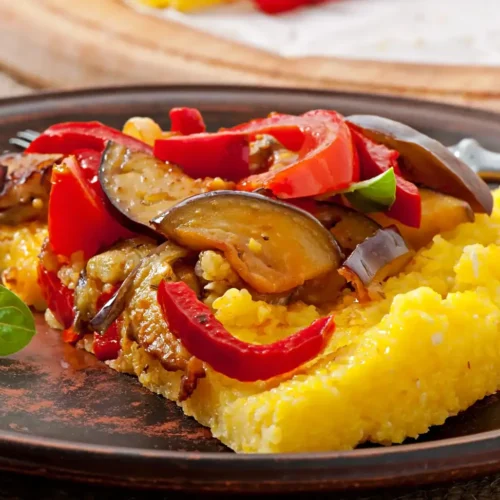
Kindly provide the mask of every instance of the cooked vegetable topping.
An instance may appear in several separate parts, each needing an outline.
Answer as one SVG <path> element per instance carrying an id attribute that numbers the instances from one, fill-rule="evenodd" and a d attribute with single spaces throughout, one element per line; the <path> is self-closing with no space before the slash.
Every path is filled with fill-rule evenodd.
<path id="1" fill-rule="evenodd" d="M 209 364 L 214 370 L 234 379 L 247 382 L 267 379 L 290 372 L 318 355 L 323 349 L 335 328 L 333 318 L 327 317 L 315 321 L 308 327 L 287 338 L 271 344 L 261 345 L 245 343 L 232 336 L 214 316 L 210 309 L 197 299 L 196 295 L 184 282 L 170 282 L 162 281 L 158 290 L 158 300 L 165 320 L 171 333 L 178 337 L 186 348 L 192 355 Z"/>
<path id="2" fill-rule="evenodd" d="M 35 220 L 45 221 L 47 216 L 48 203 L 51 185 L 51 178 L 52 166 L 64 157 L 60 155 L 36 154 L 27 155 L 18 154 L 5 154 L 0 157 L 0 224 L 16 225 L 25 222 Z"/>
<path id="3" fill-rule="evenodd" d="M 29 202 L 30 214 L 43 212 L 48 204 L 49 239 L 39 266 L 39 282 L 52 314 L 65 330 L 62 338 L 74 343 L 87 333 L 94 333 L 93 351 L 100 360 L 116 359 L 120 349 L 120 321 L 127 321 L 127 334 L 168 370 L 183 372 L 179 398 L 187 399 L 205 373 L 205 362 L 218 372 L 242 381 L 265 380 L 294 370 L 320 353 L 333 330 L 333 319 L 325 317 L 286 339 L 266 345 L 246 343 L 232 336 L 216 319 L 209 306 L 232 288 L 244 290 L 252 298 L 271 304 L 312 307 L 316 316 L 330 311 L 353 288 L 359 301 L 371 299 L 382 281 L 399 273 L 412 259 L 413 250 L 427 244 L 433 236 L 474 218 L 473 210 L 491 212 L 491 194 L 484 183 L 440 144 L 404 125 L 377 117 L 354 116 L 347 120 L 335 111 L 315 110 L 299 116 L 274 114 L 210 134 L 198 109 L 176 107 L 170 111 L 171 131 L 164 132 L 151 118 L 132 117 L 124 126 L 123 133 L 97 122 L 58 124 L 46 130 L 29 147 L 25 156 L 0 158 L 0 216 Z M 227 269 L 210 277 L 202 266 L 210 255 Z M 156 332 L 155 315 L 147 316 L 158 304 L 170 330 Z M 439 190 L 419 189 L 413 182 Z M 5 162 L 20 165 L 15 171 Z M 47 186 L 47 176 L 52 175 L 52 186 Z"/>
<path id="4" fill-rule="evenodd" d="M 467 201 L 474 211 L 491 214 L 493 205 L 493 199 L 487 184 L 476 175 L 471 168 L 460 160 L 444 146 L 440 143 L 404 124 L 383 117 L 367 115 L 357 115 L 348 117 L 349 123 L 365 136 L 379 144 L 383 144 L 399 152 L 401 171 L 405 179 Z"/>
<path id="5" fill-rule="evenodd" d="M 221 191 L 195 196 L 180 203 L 153 221 L 157 230 L 178 244 L 194 250 L 220 249 L 237 273 L 259 293 L 280 293 L 301 285 L 307 280 L 317 277 L 339 267 L 341 260 L 341 253 L 334 239 L 313 216 L 295 207 L 257 194 Z M 260 243 L 259 251 L 255 252 L 248 246 L 252 238 Z M 261 235 L 272 235 L 267 241 Z"/>
<path id="6" fill-rule="evenodd" d="M 170 242 L 166 242 L 161 245 L 150 252 L 140 262 L 127 276 L 119 288 L 112 294 L 108 296 L 106 301 L 102 301 L 98 304 L 99 310 L 95 316 L 90 322 L 91 329 L 99 334 L 104 335 L 113 325 L 126 307 L 138 273 L 142 269 L 151 261 L 155 260 L 160 255 L 162 258 L 162 262 L 166 264 L 171 264 L 186 256 L 187 252 L 186 250 Z"/>
<path id="7" fill-rule="evenodd" d="M 172 108 L 169 113 L 169 115 L 171 122 L 171 131 L 179 133 L 183 135 L 188 135 L 202 133 L 206 131 L 206 127 L 201 114 L 196 108 Z"/>
<path id="8" fill-rule="evenodd" d="M 99 173 L 100 183 L 108 199 L 116 210 L 123 223 L 139 231 L 154 232 L 148 222 L 174 205 L 179 201 L 207 190 L 206 185 L 200 180 L 193 179 L 182 172 L 180 168 L 175 165 L 165 163 L 148 154 L 131 151 L 124 146 L 110 141 L 103 155 Z"/>
<path id="9" fill-rule="evenodd" d="M 408 247 L 396 227 L 388 227 L 390 228 L 380 229 L 373 235 L 357 246 L 344 263 L 342 268 L 339 271 L 347 280 L 353 282 L 359 295 L 362 296 L 362 291 L 361 286 L 367 287 L 373 283 L 380 283 L 389 277 L 397 274 L 406 266 L 413 256 L 413 252 Z"/>
<path id="10" fill-rule="evenodd" d="M 35 139 L 25 151 L 27 153 L 50 153 L 70 155 L 80 150 L 86 149 L 102 153 L 104 150 L 108 141 L 113 141 L 123 145 L 133 151 L 140 151 L 152 154 L 152 148 L 145 143 L 97 121 L 91 122 L 66 122 L 51 126 Z"/>
<path id="11" fill-rule="evenodd" d="M 175 135 L 155 142 L 154 153 L 157 158 L 180 166 L 186 174 L 194 178 L 217 177 L 232 181 L 236 181 L 249 175 L 249 143 L 247 133 L 220 132 L 216 134 L 203 133 L 186 136 Z"/>
<path id="12" fill-rule="evenodd" d="M 30 310 L 22 300 L 16 295 L 5 287 L 0 286 L 0 356 L 6 356 L 14 353 L 22 349 L 27 346 L 36 332 L 34 318 Z"/>
<path id="13" fill-rule="evenodd" d="M 376 143 L 361 133 L 350 123 L 350 128 L 359 158 L 361 175 L 361 179 L 371 179 L 384 172 L 393 169 L 396 175 L 396 191 L 394 203 L 388 209 L 386 213 L 390 217 L 412 227 L 419 227 L 421 214 L 420 199 L 418 188 L 413 184 L 402 177 L 398 162 L 399 154 L 397 151 L 389 149 L 385 145 Z"/>
<path id="14" fill-rule="evenodd" d="M 99 360 L 103 361 L 115 359 L 117 358 L 120 348 L 120 337 L 119 332 L 120 324 L 120 320 L 116 319 L 106 330 L 102 335 L 95 333 L 94 336 L 93 349 L 94 353 Z M 115 294 L 119 287 L 113 287 L 110 291 L 101 294 L 97 302 L 97 308 L 103 307 Z"/>
<path id="15" fill-rule="evenodd" d="M 381 227 L 378 223 L 364 215 L 352 209 L 331 203 L 318 203 L 310 207 L 311 213 L 324 225 L 328 228 L 335 238 L 346 255 L 350 254 L 356 247 L 366 239 L 374 235 Z"/>
<path id="16" fill-rule="evenodd" d="M 41 261 L 38 268 L 38 282 L 44 298 L 48 305 L 48 307 L 60 325 L 65 329 L 70 328 L 73 323 L 75 315 L 74 308 L 74 292 L 64 285 L 58 277 L 56 271 L 48 270 Z"/>
<path id="17" fill-rule="evenodd" d="M 298 116 L 274 114 L 269 119 L 250 123 L 246 126 L 239 126 L 236 130 L 251 132 L 255 134 L 270 134 L 287 147 L 286 134 L 283 133 L 283 127 L 297 127 L 304 134 L 297 162 L 283 166 L 276 165 L 264 173 L 253 175 L 241 181 L 238 187 L 242 190 L 251 191 L 260 188 L 270 189 L 279 198 L 294 198 L 314 196 L 333 191 L 343 190 L 359 180 L 359 166 L 350 131 L 342 116 L 333 111 L 315 110 Z M 291 128 L 296 146 L 297 129 Z"/>
<path id="18" fill-rule="evenodd" d="M 123 125 L 123 133 L 141 141 L 152 147 L 155 141 L 163 136 L 163 132 L 159 125 L 153 120 L 147 117 L 132 117 Z"/>
<path id="19" fill-rule="evenodd" d="M 50 245 L 55 253 L 69 258 L 74 252 L 82 252 L 87 259 L 121 239 L 129 238 L 134 235 L 114 219 L 107 209 L 99 182 L 89 181 L 83 165 L 73 156 L 69 156 L 59 165 L 55 166 L 52 175 L 52 189 L 49 204 L 49 213 L 48 220 Z M 93 177 L 97 177 L 98 157 L 89 156 L 90 163 L 87 163 L 87 170 L 93 171 Z"/>
<path id="20" fill-rule="evenodd" d="M 375 177 L 352 184 L 348 189 L 341 191 L 337 194 L 343 194 L 351 206 L 360 211 L 366 213 L 380 212 L 390 208 L 394 204 L 396 197 L 396 177 L 392 168 Z"/>

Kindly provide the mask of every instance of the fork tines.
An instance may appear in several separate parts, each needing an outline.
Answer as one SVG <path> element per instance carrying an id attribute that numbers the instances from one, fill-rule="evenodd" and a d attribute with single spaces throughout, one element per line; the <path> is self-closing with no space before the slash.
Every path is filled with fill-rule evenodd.
<path id="1" fill-rule="evenodd" d="M 14 138 L 10 138 L 8 142 L 12 145 L 20 148 L 25 149 L 30 145 L 32 141 L 40 135 L 39 132 L 29 129 L 22 131 L 18 132 Z"/>

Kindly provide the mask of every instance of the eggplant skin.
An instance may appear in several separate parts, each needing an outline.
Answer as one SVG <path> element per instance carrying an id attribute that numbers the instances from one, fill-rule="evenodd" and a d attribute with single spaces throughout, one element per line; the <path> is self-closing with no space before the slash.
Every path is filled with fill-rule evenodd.
<path id="1" fill-rule="evenodd" d="M 400 152 L 399 164 L 406 179 L 419 185 L 425 186 L 466 201 L 475 212 L 491 215 L 493 208 L 493 197 L 487 184 L 468 166 L 447 149 L 443 144 L 412 128 L 402 123 L 378 116 L 372 115 L 354 115 L 347 117 L 347 122 L 364 135 L 374 141 Z"/>
<path id="2" fill-rule="evenodd" d="M 146 153 L 129 151 L 125 146 L 109 141 L 102 157 L 99 173 L 100 183 L 109 202 L 109 208 L 121 223 L 132 230 L 154 238 L 160 237 L 149 224 L 150 220 L 185 198 L 207 190 L 203 180 L 192 179 L 183 172 L 179 167 L 167 164 Z"/>
<path id="3" fill-rule="evenodd" d="M 364 286 L 368 286 L 374 282 L 382 282 L 387 278 L 395 275 L 399 273 L 413 257 L 413 253 L 408 247 L 396 226 L 392 226 L 387 228 L 378 230 L 372 237 L 366 239 L 363 243 L 359 244 L 345 262 L 343 266 L 348 269 L 356 275 Z"/>
<path id="4" fill-rule="evenodd" d="M 331 233 L 312 215 L 292 205 L 254 193 L 221 190 L 193 196 L 179 203 L 152 221 L 157 231 L 171 241 L 195 251 L 210 250 L 220 250 L 240 277 L 260 294 L 279 294 L 303 285 L 305 281 L 316 278 L 339 267 L 343 257 L 342 251 Z"/>

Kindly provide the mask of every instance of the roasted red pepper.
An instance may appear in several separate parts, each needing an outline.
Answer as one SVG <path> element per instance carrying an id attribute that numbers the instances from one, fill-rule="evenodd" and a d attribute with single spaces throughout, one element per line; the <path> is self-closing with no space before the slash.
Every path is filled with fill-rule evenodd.
<path id="1" fill-rule="evenodd" d="M 121 226 L 107 210 L 106 200 L 98 179 L 98 171 L 102 154 L 108 141 L 115 141 L 134 151 L 141 151 L 152 155 L 152 148 L 148 145 L 100 122 L 66 122 L 49 127 L 26 149 L 26 153 L 57 153 L 76 156 L 77 161 L 72 157 L 67 159 L 53 171 L 51 196 L 49 202 L 49 239 L 53 250 L 56 254 L 68 257 L 74 252 L 83 251 L 85 258 L 90 258 L 100 249 L 110 245 L 119 239 L 131 237 L 132 233 Z"/>
<path id="2" fill-rule="evenodd" d="M 74 292 L 63 284 L 58 277 L 56 272 L 47 270 L 40 262 L 38 265 L 38 282 L 44 298 L 47 303 L 48 307 L 58 322 L 66 329 L 71 327 L 74 319 Z"/>
<path id="3" fill-rule="evenodd" d="M 175 136 L 155 141 L 154 153 L 157 158 L 180 166 L 190 176 L 194 178 L 215 177 L 220 177 L 227 180 L 238 180 L 249 175 L 249 146 L 248 135 L 243 133 L 221 132 L 214 134 L 195 134 L 188 136 Z"/>
<path id="4" fill-rule="evenodd" d="M 304 144 L 306 134 L 297 123 L 297 118 L 296 116 L 273 113 L 266 118 L 255 119 L 249 122 L 238 125 L 229 129 L 221 129 L 221 131 L 226 131 L 247 133 L 251 141 L 255 140 L 257 135 L 271 135 L 287 149 L 294 151 L 299 151 Z"/>
<path id="5" fill-rule="evenodd" d="M 390 209 L 386 212 L 386 215 L 410 227 L 420 227 L 421 217 L 421 201 L 420 194 L 416 186 L 402 177 L 398 163 L 399 153 L 373 141 L 362 134 L 353 127 L 351 127 L 351 131 L 358 154 L 360 163 L 361 175 L 362 180 L 373 178 L 393 167 L 396 177 L 396 198 L 394 203 Z"/>
<path id="6" fill-rule="evenodd" d="M 255 3 L 260 10 L 268 14 L 275 14 L 290 11 L 304 6 L 323 3 L 328 0 L 254 0 Z"/>
<path id="7" fill-rule="evenodd" d="M 231 335 L 215 317 L 208 307 L 198 300 L 196 294 L 183 282 L 170 282 L 162 281 L 158 290 L 158 299 L 162 312 L 171 332 L 182 341 L 183 345 L 192 355 L 209 364 L 214 370 L 234 379 L 247 382 L 267 379 L 290 372 L 318 355 L 326 345 L 335 328 L 332 316 L 318 319 L 309 326 L 285 339 L 266 345 L 249 344 L 239 340 Z"/>
<path id="8" fill-rule="evenodd" d="M 314 196 L 333 191 L 345 189 L 354 182 L 359 181 L 359 168 L 357 155 L 353 143 L 350 131 L 342 116 L 335 112 L 323 110 L 314 110 L 297 117 L 286 115 L 270 116 L 272 121 L 265 130 L 274 137 L 273 126 L 284 125 L 300 127 L 304 135 L 303 144 L 298 153 L 299 159 L 295 162 L 283 167 L 275 166 L 267 172 L 251 176 L 239 183 L 238 189 L 252 191 L 258 188 L 270 189 L 275 195 L 281 198 L 296 198 Z M 254 134 L 259 131 L 252 128 Z M 261 125 L 265 127 L 265 120 Z"/>
<path id="9" fill-rule="evenodd" d="M 146 144 L 113 128 L 96 121 L 90 122 L 65 122 L 54 125 L 45 130 L 39 137 L 34 140 L 26 150 L 26 153 L 47 153 L 74 154 L 76 150 L 87 149 L 103 153 L 108 141 L 113 141 L 125 146 L 134 151 L 141 151 L 147 153 L 152 154 L 152 148 Z"/>
<path id="10" fill-rule="evenodd" d="M 169 113 L 171 124 L 171 131 L 179 133 L 183 135 L 188 135 L 202 133 L 206 131 L 206 127 L 200 111 L 194 108 L 172 108 Z"/>
<path id="11" fill-rule="evenodd" d="M 103 361 L 115 359 L 117 358 L 121 347 L 120 344 L 120 334 L 119 336 L 120 319 L 116 319 L 103 335 L 94 332 L 93 350 L 95 355 L 99 360 Z M 112 290 L 101 294 L 97 302 L 97 310 L 104 306 L 108 301 L 116 292 L 120 286 L 115 286 Z"/>
<path id="12" fill-rule="evenodd" d="M 50 245 L 55 254 L 64 256 L 68 258 L 75 252 L 82 251 L 86 260 L 96 254 L 100 249 L 105 248 L 119 240 L 131 237 L 133 233 L 119 224 L 108 212 L 99 182 L 93 179 L 97 176 L 97 168 L 93 163 L 92 154 L 85 154 L 79 151 L 79 157 L 88 161 L 83 168 L 74 156 L 67 157 L 60 165 L 54 166 L 52 176 L 52 187 L 49 202 L 48 224 Z"/>

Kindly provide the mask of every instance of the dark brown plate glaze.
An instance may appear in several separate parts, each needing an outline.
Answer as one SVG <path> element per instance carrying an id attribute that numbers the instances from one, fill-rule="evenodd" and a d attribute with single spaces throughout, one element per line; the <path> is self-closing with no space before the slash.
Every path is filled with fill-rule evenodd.
<path id="1" fill-rule="evenodd" d="M 323 490 L 388 487 L 440 482 L 500 471 L 500 402 L 497 396 L 489 397 L 414 442 L 389 448 L 365 447 L 351 452 L 277 455 L 235 455 L 213 438 L 210 432 L 182 414 L 176 405 L 148 392 L 132 377 L 115 373 L 90 355 L 62 343 L 57 332 L 48 329 L 39 316 L 38 335 L 29 347 L 13 357 L 0 359 L 0 468 L 85 481 L 155 488 L 245 492 Z M 201 109 L 211 129 L 238 123 L 274 111 L 299 113 L 316 108 L 334 108 L 346 114 L 378 114 L 402 121 L 450 145 L 465 137 L 475 137 L 486 147 L 496 150 L 500 134 L 500 115 L 438 104 L 380 96 L 325 92 L 229 87 L 140 87 L 44 94 L 0 101 L 0 147 L 8 149 L 8 138 L 25 127 L 40 130 L 53 123 L 68 120 L 99 120 L 119 128 L 130 115 L 151 116 L 167 127 L 168 109 L 174 106 L 195 106 Z"/>

